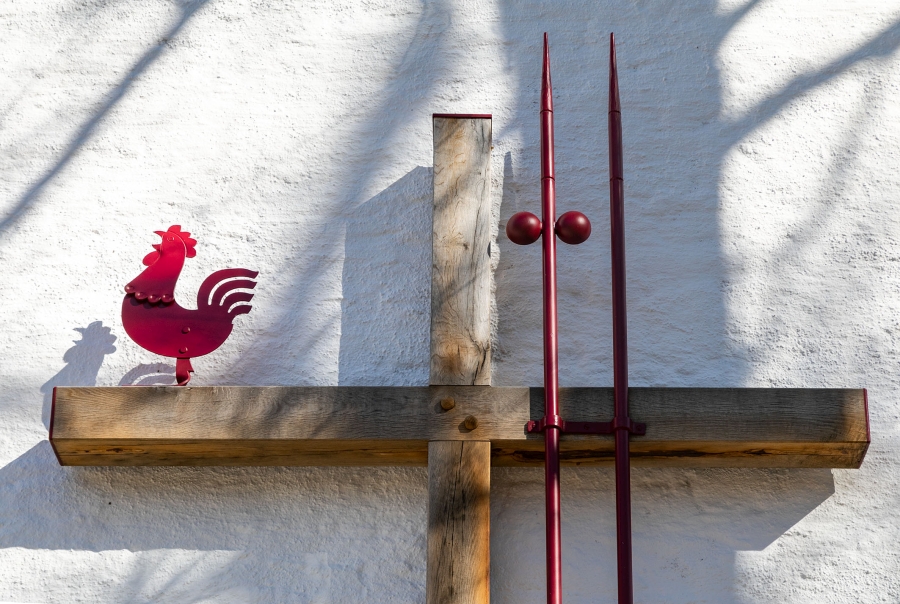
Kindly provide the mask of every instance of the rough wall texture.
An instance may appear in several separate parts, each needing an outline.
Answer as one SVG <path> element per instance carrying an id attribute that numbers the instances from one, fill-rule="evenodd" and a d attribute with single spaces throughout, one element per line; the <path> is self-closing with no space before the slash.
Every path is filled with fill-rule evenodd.
<path id="1" fill-rule="evenodd" d="M 873 443 L 861 470 L 640 470 L 634 471 L 635 581 L 638 602 L 744 604 L 900 601 L 900 444 L 897 351 L 900 323 L 900 214 L 893 208 L 900 185 L 900 6 L 880 0 L 667 2 L 351 1 L 332 2 L 104 0 L 0 1 L 0 344 L 0 602 L 414 602 L 424 600 L 425 469 L 75 469 L 58 467 L 45 437 L 51 390 L 54 385 L 172 383 L 173 365 L 139 348 L 125 336 L 118 314 L 123 285 L 137 274 L 157 230 L 179 223 L 200 241 L 179 284 L 179 298 L 190 298 L 207 273 L 231 265 L 261 270 L 255 306 L 219 353 L 194 361 L 196 384 L 424 385 L 428 380 L 431 112 L 493 112 L 496 221 L 538 205 L 537 117 L 541 32 L 550 31 L 553 55 L 560 211 L 579 209 L 594 218 L 594 238 L 578 248 L 560 248 L 562 385 L 610 385 L 611 357 L 605 114 L 606 34 L 617 31 L 625 136 L 631 380 L 633 385 L 869 387 Z M 499 469 L 493 473 L 492 586 L 494 604 L 543 602 L 542 473 Z M 611 470 L 564 471 L 564 578 L 567 602 L 614 602 L 614 521 Z M 540 384 L 539 250 L 497 242 L 494 385 Z"/>

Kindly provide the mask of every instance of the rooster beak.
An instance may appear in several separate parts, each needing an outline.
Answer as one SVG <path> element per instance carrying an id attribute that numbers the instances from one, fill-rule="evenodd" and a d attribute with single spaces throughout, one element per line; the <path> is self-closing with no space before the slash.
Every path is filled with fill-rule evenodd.
<path id="1" fill-rule="evenodd" d="M 166 233 L 162 231 L 154 231 L 154 233 L 160 235 L 160 237 L 164 237 Z"/>

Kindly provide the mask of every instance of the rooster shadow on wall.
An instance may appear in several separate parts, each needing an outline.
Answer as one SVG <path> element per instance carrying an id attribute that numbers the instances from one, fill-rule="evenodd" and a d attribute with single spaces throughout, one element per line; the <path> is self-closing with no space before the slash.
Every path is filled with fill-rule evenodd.
<path id="1" fill-rule="evenodd" d="M 118 338 L 111 333 L 111 329 L 103 325 L 102 321 L 94 321 L 86 327 L 78 327 L 73 330 L 81 334 L 82 339 L 73 341 L 75 345 L 67 350 L 63 356 L 63 360 L 66 364 L 60 371 L 41 386 L 40 391 L 43 395 L 42 422 L 49 428 L 49 422 L 53 389 L 57 386 L 73 386 L 78 387 L 95 386 L 100 368 L 106 355 L 114 353 L 117 349 L 113 344 Z"/>

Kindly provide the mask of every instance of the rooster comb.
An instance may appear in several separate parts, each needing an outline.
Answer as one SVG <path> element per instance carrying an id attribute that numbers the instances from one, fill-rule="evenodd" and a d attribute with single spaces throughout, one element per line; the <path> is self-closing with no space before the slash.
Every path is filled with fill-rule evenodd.
<path id="1" fill-rule="evenodd" d="M 181 239 L 185 245 L 187 250 L 186 256 L 189 258 L 193 258 L 196 254 L 195 246 L 198 242 L 190 237 L 190 233 L 186 231 L 182 231 L 180 225 L 172 225 L 167 229 L 166 233 L 175 235 Z M 155 250 L 160 251 L 160 244 L 155 244 L 152 246 Z"/>

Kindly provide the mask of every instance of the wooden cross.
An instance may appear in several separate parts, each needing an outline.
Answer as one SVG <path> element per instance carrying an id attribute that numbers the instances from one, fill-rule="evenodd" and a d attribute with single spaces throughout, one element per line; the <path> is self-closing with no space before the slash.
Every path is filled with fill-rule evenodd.
<path id="1" fill-rule="evenodd" d="M 203 465 L 428 466 L 428 503 L 426 601 L 430 604 L 487 604 L 490 595 L 489 514 L 490 466 L 542 466 L 543 436 L 525 433 L 525 423 L 544 417 L 542 388 L 491 388 L 490 293 L 490 176 L 491 118 L 483 115 L 434 115 L 434 196 L 430 387 L 55 387 L 49 439 L 61 465 L 82 466 Z M 631 460 L 637 466 L 859 468 L 869 444 L 865 390 L 844 389 L 629 388 L 631 418 L 647 424 L 646 436 L 630 441 Z M 606 421 L 613 415 L 613 388 L 561 388 L 559 405 L 568 421 Z M 613 436 L 565 435 L 560 444 L 563 465 L 586 466 L 612 463 Z"/>

